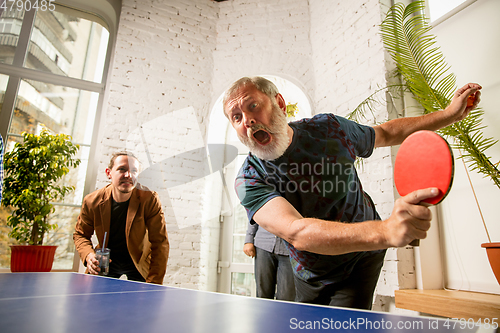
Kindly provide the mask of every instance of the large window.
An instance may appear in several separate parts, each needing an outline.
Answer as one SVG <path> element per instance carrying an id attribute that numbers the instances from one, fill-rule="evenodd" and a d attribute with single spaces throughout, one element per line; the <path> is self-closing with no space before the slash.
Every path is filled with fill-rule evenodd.
<path id="1" fill-rule="evenodd" d="M 476 0 L 427 0 L 430 20 L 432 22 L 440 21 L 452 15 L 458 11 Z"/>
<path id="2" fill-rule="evenodd" d="M 66 197 L 63 202 L 56 202 L 56 211 L 51 216 L 51 222 L 57 223 L 58 229 L 47 234 L 44 245 L 58 245 L 53 269 L 73 269 L 75 251 L 72 235 L 83 197 L 88 172 L 87 168 L 95 140 L 96 121 L 102 101 L 106 69 L 109 59 L 109 36 L 108 27 L 100 17 L 68 7 L 61 1 L 53 6 L 30 11 L 8 6 L 0 11 L 0 133 L 4 139 L 6 151 L 11 150 L 16 142 L 22 140 L 21 132 L 38 133 L 44 126 L 55 134 L 62 133 L 71 135 L 74 143 L 81 145 L 78 155 L 82 162 L 79 167 L 68 174 L 64 180 L 65 184 L 75 186 L 76 190 Z M 10 268 L 10 245 L 14 242 L 7 237 L 8 230 L 6 219 L 9 214 L 9 207 L 0 207 L 0 268 Z"/>

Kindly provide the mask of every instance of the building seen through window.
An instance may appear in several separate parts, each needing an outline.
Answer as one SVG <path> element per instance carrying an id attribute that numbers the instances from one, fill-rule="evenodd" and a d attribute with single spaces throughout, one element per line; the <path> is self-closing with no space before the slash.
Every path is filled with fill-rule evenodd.
<path id="1" fill-rule="evenodd" d="M 4 140 L 6 151 L 12 150 L 15 143 L 22 140 L 21 134 L 25 132 L 37 134 L 44 126 L 55 134 L 64 133 L 72 136 L 73 142 L 80 145 L 78 156 L 82 161 L 79 167 L 71 171 L 64 179 L 65 185 L 72 185 L 76 187 L 75 191 L 65 197 L 64 202 L 55 203 L 56 211 L 50 217 L 52 223 L 57 223 L 58 229 L 49 233 L 44 241 L 44 245 L 58 245 L 53 269 L 73 269 L 74 246 L 72 236 L 82 200 L 92 138 L 99 100 L 104 90 L 103 73 L 108 46 L 109 32 L 100 19 L 93 20 L 91 15 L 58 5 L 52 10 L 20 11 L 15 8 L 0 9 L 0 131 Z M 0 209 L 0 268 L 8 268 L 10 264 L 10 246 L 14 242 L 7 236 L 9 231 L 5 223 L 10 211 L 3 205 Z"/>

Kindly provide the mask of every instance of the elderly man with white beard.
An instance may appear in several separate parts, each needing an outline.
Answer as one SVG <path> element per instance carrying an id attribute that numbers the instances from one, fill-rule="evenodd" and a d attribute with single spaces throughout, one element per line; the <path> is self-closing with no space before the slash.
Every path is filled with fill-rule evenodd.
<path id="1" fill-rule="evenodd" d="M 417 117 L 395 119 L 373 127 L 362 125 L 330 113 L 318 114 L 311 118 L 289 123 L 286 120 L 286 102 L 274 84 L 263 77 L 245 77 L 235 82 L 225 93 L 223 101 L 224 112 L 242 142 L 251 150 L 236 178 L 235 187 L 249 220 L 286 241 L 294 274 L 297 301 L 318 304 L 365 309 L 371 309 L 374 292 L 387 248 L 405 246 L 415 239 L 424 239 L 430 226 L 431 212 L 427 207 L 419 204 L 422 200 L 436 196 L 439 191 L 435 188 L 418 190 L 396 200 L 391 216 L 385 220 L 381 219 L 370 196 L 364 192 L 354 166 L 355 157 L 369 157 L 375 147 L 398 145 L 410 134 L 419 130 L 437 130 L 465 118 L 480 101 L 480 85 L 469 83 L 457 91 L 449 106 L 444 110 Z M 473 106 L 467 106 L 468 96 L 475 96 Z"/>

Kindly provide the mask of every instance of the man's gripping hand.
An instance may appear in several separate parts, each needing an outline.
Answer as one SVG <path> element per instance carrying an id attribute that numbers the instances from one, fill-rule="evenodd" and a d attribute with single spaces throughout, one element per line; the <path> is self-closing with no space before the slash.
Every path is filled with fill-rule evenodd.
<path id="1" fill-rule="evenodd" d="M 96 275 L 98 275 L 100 271 L 99 263 L 94 252 L 92 252 L 87 255 L 86 259 L 88 272 L 91 274 Z"/>
<path id="2" fill-rule="evenodd" d="M 479 91 L 482 87 L 478 84 L 474 83 L 468 83 L 461 88 L 456 91 L 449 106 L 443 110 L 448 113 L 448 117 L 454 122 L 460 121 L 467 117 L 471 110 L 477 107 L 480 101 L 481 92 Z"/>
<path id="3" fill-rule="evenodd" d="M 426 203 L 419 204 L 421 201 L 438 195 L 438 191 L 435 187 L 426 189 L 418 190 L 396 200 L 394 208 L 390 217 L 384 221 L 384 233 L 386 242 L 388 247 L 400 247 L 405 246 L 416 239 L 424 239 L 430 227 L 430 222 L 432 218 L 431 212 Z"/>

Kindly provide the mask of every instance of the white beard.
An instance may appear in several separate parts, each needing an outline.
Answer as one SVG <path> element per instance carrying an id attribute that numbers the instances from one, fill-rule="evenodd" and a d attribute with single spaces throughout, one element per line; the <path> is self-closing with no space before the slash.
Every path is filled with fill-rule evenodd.
<path id="1" fill-rule="evenodd" d="M 273 103 L 273 113 L 271 117 L 271 123 L 268 127 L 261 124 L 256 124 L 247 130 L 247 136 L 238 135 L 241 142 L 246 146 L 247 146 L 252 154 L 263 160 L 274 160 L 282 156 L 288 147 L 289 146 L 288 125 L 285 115 L 276 103 Z M 267 146 L 262 146 L 254 139 L 253 134 L 261 129 L 266 131 L 271 135 L 272 141 Z"/>

